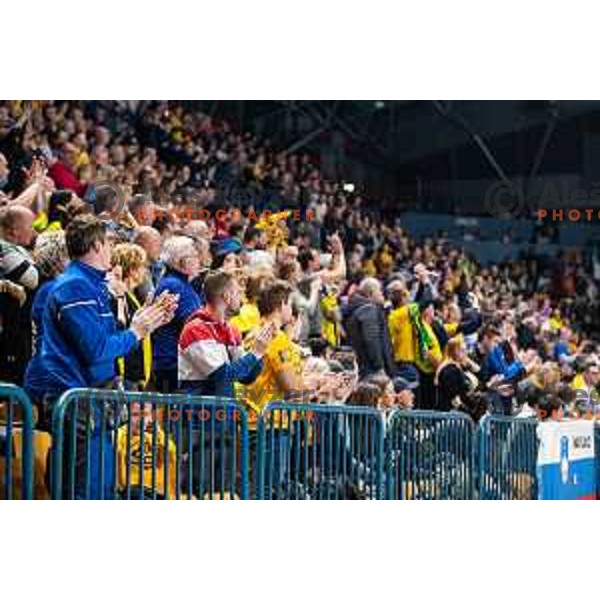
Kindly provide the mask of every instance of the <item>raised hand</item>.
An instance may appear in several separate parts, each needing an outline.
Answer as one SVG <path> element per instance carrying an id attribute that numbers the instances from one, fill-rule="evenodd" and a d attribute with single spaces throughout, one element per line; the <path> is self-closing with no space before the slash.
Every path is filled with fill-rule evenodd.
<path id="1" fill-rule="evenodd" d="M 330 241 L 330 246 L 332 253 L 337 254 L 339 254 L 343 252 L 343 245 L 340 236 L 336 233 L 330 237 L 329 243 Z"/>

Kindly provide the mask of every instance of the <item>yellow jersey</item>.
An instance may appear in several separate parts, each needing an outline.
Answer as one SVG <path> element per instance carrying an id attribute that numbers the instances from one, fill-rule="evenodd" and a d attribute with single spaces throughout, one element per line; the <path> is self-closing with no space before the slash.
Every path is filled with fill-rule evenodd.
<path id="1" fill-rule="evenodd" d="M 154 476 L 156 493 L 173 500 L 176 496 L 176 446 L 172 439 L 168 438 L 158 425 L 156 431 Z M 142 446 L 142 436 L 132 432 L 130 455 L 131 463 L 129 475 L 129 487 L 141 487 L 151 490 L 153 489 L 153 431 L 145 431 L 143 435 L 144 464 L 141 470 Z M 117 484 L 120 491 L 127 490 L 128 426 L 124 425 L 119 428 L 117 435 Z M 165 480 L 167 475 L 166 460 L 168 460 L 168 491 Z"/>
<path id="2" fill-rule="evenodd" d="M 415 364 L 423 371 L 430 372 L 434 371 L 434 366 L 428 361 L 424 362 L 419 359 L 417 352 L 417 345 L 418 341 L 415 336 L 412 322 L 410 317 L 409 310 L 410 305 L 406 305 L 395 309 L 388 315 L 388 325 L 393 352 L 395 362 L 405 362 Z M 432 343 L 430 350 L 434 360 L 438 363 L 442 361 L 442 351 L 438 340 L 431 326 L 422 321 L 422 326 Z"/>
<path id="3" fill-rule="evenodd" d="M 33 430 L 33 487 L 34 499 L 46 500 L 50 499 L 50 493 L 46 485 L 46 472 L 47 460 L 52 444 L 52 439 L 49 433 L 41 431 Z M 12 477 L 12 499 L 21 499 L 24 483 L 22 478 L 23 472 L 23 432 L 21 428 L 15 427 L 12 432 L 12 463 L 11 467 Z M 7 499 L 8 492 L 6 488 L 8 460 L 8 454 L 0 450 L 0 499 Z M 0 425 L 0 444 L 7 444 L 7 434 L 5 425 Z"/>
<path id="4" fill-rule="evenodd" d="M 260 313 L 255 303 L 244 303 L 241 307 L 238 315 L 235 316 L 230 319 L 230 323 L 235 326 L 243 337 L 252 330 L 258 328 L 260 321 Z"/>
<path id="5" fill-rule="evenodd" d="M 415 342 L 412 324 L 410 319 L 408 304 L 392 310 L 388 316 L 388 325 L 393 352 L 395 362 L 400 362 L 415 363 Z"/>
<path id="6" fill-rule="evenodd" d="M 341 339 L 341 333 L 339 323 L 334 319 L 329 319 L 325 316 L 327 313 L 331 313 L 339 309 L 339 305 L 336 295 L 330 292 L 321 299 L 321 308 L 323 312 L 322 327 L 322 333 L 327 342 L 331 347 L 335 347 L 339 346 Z"/>
<path id="7" fill-rule="evenodd" d="M 269 343 L 263 358 L 264 364 L 262 371 L 254 382 L 246 387 L 244 397 L 249 408 L 249 425 L 255 426 L 259 412 L 271 402 L 283 400 L 284 394 L 277 381 L 277 375 L 285 368 L 292 368 L 297 382 L 301 381 L 303 365 L 301 356 L 296 346 L 284 331 L 279 331 L 275 337 Z"/>
<path id="8" fill-rule="evenodd" d="M 589 388 L 588 387 L 583 376 L 584 375 L 580 373 L 576 375 L 575 376 L 570 385 L 570 387 L 574 390 L 586 390 Z"/>
<path id="9" fill-rule="evenodd" d="M 550 317 L 549 322 L 549 324 L 553 332 L 557 332 L 558 331 L 563 327 L 563 323 L 561 319 L 561 318 L 554 317 Z"/>
<path id="10" fill-rule="evenodd" d="M 444 328 L 449 337 L 451 337 L 455 336 L 458 329 L 459 323 L 448 322 L 444 324 Z"/>

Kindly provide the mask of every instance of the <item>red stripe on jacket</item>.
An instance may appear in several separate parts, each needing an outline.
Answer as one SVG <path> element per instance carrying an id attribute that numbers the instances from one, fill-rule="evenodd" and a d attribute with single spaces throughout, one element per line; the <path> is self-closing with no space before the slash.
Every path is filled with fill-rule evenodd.
<path id="1" fill-rule="evenodd" d="M 197 311 L 190 316 L 184 327 L 179 340 L 179 347 L 180 351 L 184 351 L 193 343 L 205 340 L 213 340 L 228 347 L 241 345 L 242 341 L 241 335 L 237 329 L 226 321 L 222 322 L 216 321 L 210 312 L 205 308 Z"/>

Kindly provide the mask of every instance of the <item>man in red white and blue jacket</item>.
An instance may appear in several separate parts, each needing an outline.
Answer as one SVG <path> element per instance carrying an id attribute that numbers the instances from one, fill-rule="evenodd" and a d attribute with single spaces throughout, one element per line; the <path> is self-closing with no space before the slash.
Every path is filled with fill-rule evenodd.
<path id="1" fill-rule="evenodd" d="M 233 383 L 238 382 L 246 384 L 253 382 L 263 368 L 263 353 L 274 332 L 270 327 L 263 328 L 257 335 L 253 352 L 243 353 L 240 333 L 227 320 L 228 313 L 238 312 L 240 303 L 240 291 L 237 282 L 230 274 L 220 271 L 207 276 L 204 283 L 204 291 L 207 303 L 205 307 L 194 312 L 187 321 L 179 338 L 178 359 L 179 386 L 182 391 L 196 395 L 234 398 Z"/>

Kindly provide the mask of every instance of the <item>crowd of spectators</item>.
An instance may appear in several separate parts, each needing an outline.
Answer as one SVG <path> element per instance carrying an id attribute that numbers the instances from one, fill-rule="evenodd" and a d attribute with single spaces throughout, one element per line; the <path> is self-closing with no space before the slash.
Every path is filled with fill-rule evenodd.
<path id="1" fill-rule="evenodd" d="M 465 412 L 478 421 L 485 413 L 549 415 L 552 410 L 595 409 L 600 373 L 599 345 L 596 335 L 597 282 L 579 255 L 563 258 L 559 265 L 527 258 L 482 269 L 460 248 L 443 237 L 415 241 L 393 220 L 379 214 L 375 202 L 325 178 L 309 154 L 285 154 L 255 136 L 176 103 L 2 102 L 0 112 L 0 380 L 23 385 L 37 407 L 39 429 L 48 428 L 52 408 L 60 394 L 73 387 L 100 387 L 227 396 L 243 400 L 254 414 L 275 400 L 366 405 L 385 411 L 415 409 Z M 183 205 L 210 210 L 211 219 L 185 219 L 172 210 Z M 97 181 L 110 181 L 119 194 L 99 194 Z M 217 209 L 234 207 L 243 212 L 216 218 Z M 298 220 L 281 211 L 265 217 L 265 209 L 299 211 Z M 255 221 L 244 217 L 251 208 L 263 216 Z"/>

